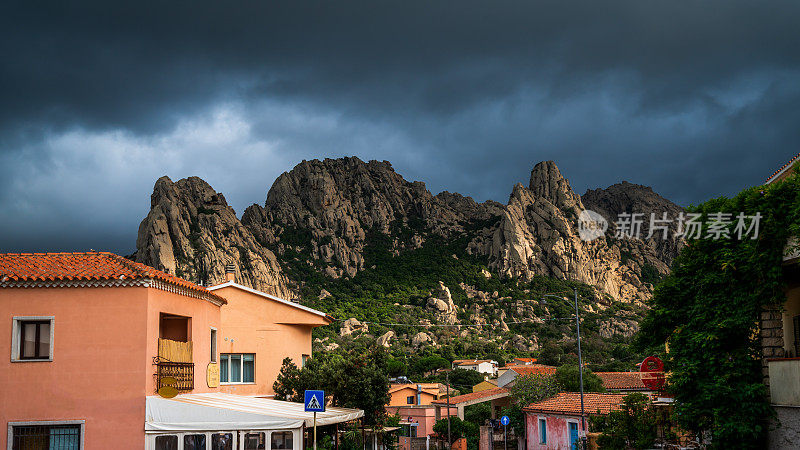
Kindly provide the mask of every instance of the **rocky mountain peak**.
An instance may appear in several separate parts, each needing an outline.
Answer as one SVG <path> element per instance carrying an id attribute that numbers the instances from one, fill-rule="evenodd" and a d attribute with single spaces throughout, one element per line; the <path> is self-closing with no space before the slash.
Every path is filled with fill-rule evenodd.
<path id="1" fill-rule="evenodd" d="M 447 191 L 433 196 L 424 183 L 407 181 L 385 161 L 363 161 L 355 157 L 304 161 L 275 179 L 264 204 L 247 207 L 240 221 L 223 196 L 200 178 L 192 177 L 174 182 L 164 176 L 156 182 L 151 200 L 151 210 L 140 226 L 135 259 L 195 281 L 214 283 L 224 278 L 224 265 L 232 261 L 240 268 L 236 278 L 246 285 L 292 299 L 292 289 L 302 288 L 309 267 L 332 279 L 353 276 L 368 267 L 369 246 L 379 242 L 381 250 L 395 255 L 420 248 L 432 238 L 458 239 L 466 243 L 465 251 L 486 261 L 486 266 L 497 274 L 527 279 L 540 275 L 579 281 L 596 286 L 599 294 L 627 302 L 644 300 L 650 293 L 652 278 L 665 273 L 680 244 L 676 241 L 618 240 L 604 237 L 587 243 L 577 234 L 577 218 L 584 206 L 611 217 L 618 212 L 650 208 L 680 211 L 679 207 L 654 193 L 650 188 L 626 183 L 588 192 L 583 200 L 575 192 L 552 160 L 534 165 L 528 186 L 517 183 L 506 205 L 491 201 L 478 203 L 469 197 Z M 432 294 L 431 308 L 451 322 L 455 309 L 445 294 Z"/>
<path id="2" fill-rule="evenodd" d="M 544 161 L 535 165 L 531 172 L 529 187 L 535 197 L 545 199 L 558 208 L 573 208 L 578 207 L 582 209 L 580 197 L 573 191 L 567 179 L 563 177 L 559 169 L 553 161 Z"/>
<path id="3" fill-rule="evenodd" d="M 237 268 L 237 282 L 286 298 L 294 297 L 288 285 L 288 280 L 283 273 L 274 254 L 257 243 L 249 231 L 244 228 L 222 194 L 218 193 L 199 177 L 192 177 L 173 182 L 167 177 L 162 177 L 156 181 L 151 199 L 151 211 L 140 224 L 137 242 L 137 250 L 133 257 L 137 261 L 205 285 L 211 285 L 223 282 L 225 278 L 225 266 L 233 262 Z"/>

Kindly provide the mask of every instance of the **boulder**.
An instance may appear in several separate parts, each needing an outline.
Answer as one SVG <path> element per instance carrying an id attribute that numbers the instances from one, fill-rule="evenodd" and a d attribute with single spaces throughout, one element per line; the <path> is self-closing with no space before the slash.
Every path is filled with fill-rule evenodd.
<path id="1" fill-rule="evenodd" d="M 342 326 L 340 330 L 340 336 L 347 336 L 352 334 L 355 332 L 367 332 L 369 328 L 367 324 L 361 322 L 354 318 L 349 318 L 343 322 Z"/>
<path id="2" fill-rule="evenodd" d="M 377 338 L 376 343 L 377 345 L 382 346 L 388 349 L 391 345 L 391 339 L 395 337 L 395 335 L 394 331 L 389 331 Z"/>

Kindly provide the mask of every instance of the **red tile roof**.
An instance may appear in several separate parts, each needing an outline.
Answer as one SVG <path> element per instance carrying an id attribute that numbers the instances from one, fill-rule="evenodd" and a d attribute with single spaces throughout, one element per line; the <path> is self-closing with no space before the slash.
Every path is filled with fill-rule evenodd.
<path id="1" fill-rule="evenodd" d="M 152 279 L 190 290 L 224 304 L 228 302 L 224 298 L 188 281 L 109 252 L 84 252 L 82 253 L 10 253 L 0 254 L 0 282 L 15 281 L 97 281 Z"/>
<path id="2" fill-rule="evenodd" d="M 454 359 L 453 364 L 458 365 L 467 365 L 478 364 L 482 363 L 491 362 L 491 360 L 482 359 L 478 360 L 474 359 L 467 359 L 465 360 L 455 360 Z"/>
<path id="3" fill-rule="evenodd" d="M 504 388 L 500 387 L 466 394 L 453 397 L 450 397 L 449 402 L 452 405 L 463 402 L 465 402 L 493 396 L 501 394 L 507 394 L 508 390 Z M 439 399 L 431 402 L 433 404 L 448 404 L 448 399 Z"/>
<path id="4" fill-rule="evenodd" d="M 537 360 L 537 358 L 514 358 L 515 361 L 521 361 L 529 363 L 535 363 Z"/>
<path id="5" fill-rule="evenodd" d="M 566 392 L 562 392 L 556 396 L 540 402 L 534 403 L 522 409 L 527 412 L 569 415 L 575 415 L 580 416 L 581 406 L 580 393 Z M 615 410 L 620 410 L 625 394 L 584 393 L 584 410 L 587 415 L 606 415 Z"/>
<path id="6" fill-rule="evenodd" d="M 520 375 L 539 374 L 555 374 L 556 370 L 556 367 L 539 364 L 533 364 L 529 365 L 521 365 L 511 366 L 507 369 L 515 372 Z"/>
<path id="7" fill-rule="evenodd" d="M 774 179 L 772 178 L 774 178 L 800 158 L 800 153 L 791 158 L 786 164 L 785 164 L 778 169 L 771 175 L 767 178 L 765 182 L 768 183 Z"/>
<path id="8" fill-rule="evenodd" d="M 604 388 L 608 390 L 640 390 L 644 391 L 649 390 L 642 381 L 642 377 L 641 372 L 595 372 L 595 375 L 601 378 Z"/>

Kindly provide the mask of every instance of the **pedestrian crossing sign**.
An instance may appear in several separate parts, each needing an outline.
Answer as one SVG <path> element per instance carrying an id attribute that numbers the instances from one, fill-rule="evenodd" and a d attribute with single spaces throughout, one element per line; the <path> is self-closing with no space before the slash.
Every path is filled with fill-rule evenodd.
<path id="1" fill-rule="evenodd" d="M 306 413 L 307 412 L 325 412 L 325 396 L 324 391 L 320 390 L 305 390 L 304 403 Z"/>

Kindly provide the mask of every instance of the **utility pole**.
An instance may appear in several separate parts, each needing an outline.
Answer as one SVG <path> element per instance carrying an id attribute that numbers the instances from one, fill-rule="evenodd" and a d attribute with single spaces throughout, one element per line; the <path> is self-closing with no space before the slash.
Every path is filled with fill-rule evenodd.
<path id="1" fill-rule="evenodd" d="M 583 371 L 583 367 L 581 347 L 580 327 L 580 323 L 578 299 L 577 288 L 573 287 L 576 326 L 577 342 L 579 365 L 580 398 L 581 408 L 581 427 L 583 431 L 583 436 L 581 440 L 584 449 L 586 447 L 586 426 L 584 406 L 584 392 Z M 560 298 L 569 301 L 566 297 L 550 294 L 543 294 L 540 303 L 542 304 L 546 304 L 544 297 Z"/>
<path id="2" fill-rule="evenodd" d="M 574 299 L 576 319 L 576 327 L 579 364 L 580 395 L 581 409 L 581 419 L 583 434 L 581 440 L 584 448 L 586 448 L 586 427 L 584 409 L 584 394 L 583 371 L 583 367 L 581 349 L 580 327 L 580 323 L 578 303 L 577 288 L 574 288 Z"/>
<path id="3" fill-rule="evenodd" d="M 451 434 L 450 411 L 450 397 L 449 374 L 449 370 L 446 374 L 446 382 L 447 388 L 446 386 L 447 400 L 447 414 L 448 436 L 448 450 L 452 447 Z"/>

